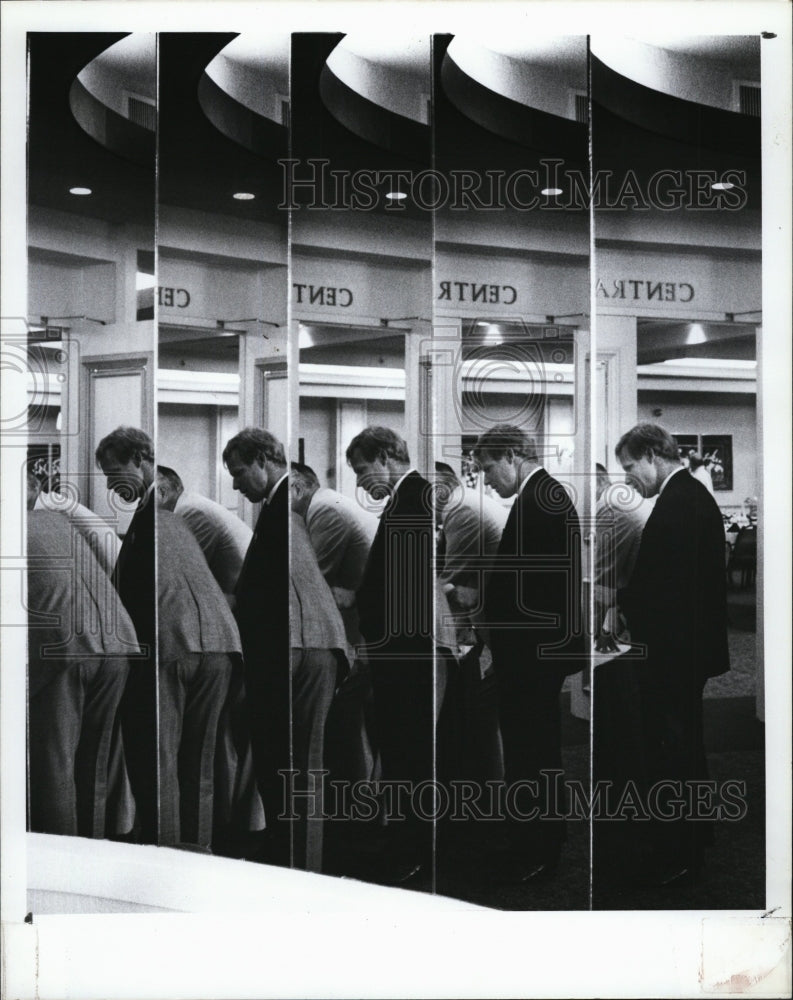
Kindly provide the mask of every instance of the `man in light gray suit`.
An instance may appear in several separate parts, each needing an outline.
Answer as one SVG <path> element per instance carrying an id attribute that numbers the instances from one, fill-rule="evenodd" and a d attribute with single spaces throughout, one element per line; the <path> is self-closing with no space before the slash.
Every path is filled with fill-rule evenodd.
<path id="1" fill-rule="evenodd" d="M 476 621 L 483 621 L 482 602 L 484 575 L 492 565 L 510 509 L 481 492 L 463 485 L 450 466 L 441 462 L 435 462 L 436 480 L 440 488 L 436 495 L 436 511 L 441 532 L 439 578 L 452 608 Z"/>
<path id="2" fill-rule="evenodd" d="M 483 779 L 503 777 L 503 759 L 490 651 L 485 645 L 488 631 L 484 627 L 483 599 L 487 570 L 492 567 L 510 509 L 497 502 L 482 491 L 465 486 L 448 463 L 436 462 L 436 519 L 438 527 L 438 581 L 451 613 L 452 623 L 456 628 L 457 650 L 462 653 L 457 670 L 450 660 L 444 709 L 439 725 L 439 746 L 450 746 L 450 768 L 458 758 L 464 777 Z M 448 635 L 448 628 L 441 632 L 442 621 L 438 633 Z M 444 608 L 439 598 L 438 609 Z"/>
<path id="3" fill-rule="evenodd" d="M 169 467 L 157 465 L 157 496 L 159 508 L 174 512 L 184 519 L 200 546 L 212 573 L 225 595 L 233 595 L 239 575 L 252 535 L 251 529 L 238 517 L 220 504 L 195 492 L 186 492 L 179 474 Z"/>
<path id="4" fill-rule="evenodd" d="M 28 487 L 29 508 L 27 530 L 29 640 L 28 651 L 30 824 L 33 831 L 92 837 L 105 836 L 109 778 L 109 764 L 115 720 L 130 669 L 137 669 L 133 658 L 139 651 L 134 628 L 108 576 L 84 538 L 63 513 L 32 509 L 39 486 L 34 476 Z"/>
<path id="5" fill-rule="evenodd" d="M 290 523 L 290 605 L 292 766 L 295 772 L 290 812 L 295 822 L 292 839 L 292 866 L 318 872 L 322 870 L 323 822 L 321 818 L 324 759 L 325 727 L 334 693 L 339 681 L 347 670 L 346 639 L 343 624 L 329 587 L 322 575 L 303 520 L 293 512 Z M 312 804 L 307 801 L 306 791 L 312 791 Z"/>
<path id="6" fill-rule="evenodd" d="M 215 769 L 215 835 L 212 850 L 238 855 L 249 831 L 264 828 L 264 813 L 254 774 L 251 748 L 249 712 L 246 698 L 242 660 L 235 656 L 232 660 L 232 672 L 227 695 L 218 724 Z M 239 518 L 220 504 L 197 493 L 185 491 L 181 478 L 176 471 L 158 464 L 156 484 L 158 508 L 177 514 L 186 524 L 199 544 L 211 572 L 230 605 L 234 607 L 234 592 L 252 535 L 251 529 Z"/>
<path id="7" fill-rule="evenodd" d="M 372 542 L 377 531 L 378 518 L 351 499 L 329 488 L 321 487 L 315 472 L 306 464 L 292 462 L 290 480 L 292 509 L 304 519 L 322 573 L 334 593 L 334 597 L 341 610 L 349 643 L 354 647 L 361 643 L 355 594 L 362 580 Z"/>
<path id="8" fill-rule="evenodd" d="M 304 519 L 320 570 L 331 589 L 342 618 L 351 655 L 352 668 L 336 694 L 328 723 L 328 762 L 333 774 L 351 780 L 371 779 L 374 765 L 373 699 L 368 668 L 364 658 L 355 656 L 355 651 L 362 643 L 355 593 L 361 583 L 372 543 L 378 527 L 378 518 L 353 500 L 329 488 L 322 488 L 314 470 L 305 464 L 292 462 L 290 478 L 292 510 Z"/>
<path id="9" fill-rule="evenodd" d="M 232 657 L 241 655 L 239 632 L 230 609 L 208 567 L 199 546 L 185 522 L 172 512 L 161 510 L 157 513 L 156 533 L 157 543 L 159 738 L 159 844 L 186 843 L 208 848 L 212 840 L 214 808 L 214 768 L 218 723 L 227 695 L 232 669 Z"/>

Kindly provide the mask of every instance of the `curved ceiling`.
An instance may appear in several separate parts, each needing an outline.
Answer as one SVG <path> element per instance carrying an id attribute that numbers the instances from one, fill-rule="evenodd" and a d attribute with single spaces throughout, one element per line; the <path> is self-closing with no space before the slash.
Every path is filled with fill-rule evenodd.
<path id="1" fill-rule="evenodd" d="M 114 153 L 145 166 L 151 164 L 155 153 L 156 108 L 156 36 L 152 34 L 127 35 L 103 51 L 83 67 L 70 87 L 69 102 L 75 120 L 90 137 Z M 140 113 L 138 122 L 132 117 L 135 103 Z"/>
<path id="2" fill-rule="evenodd" d="M 646 37 L 621 38 L 615 35 L 593 36 L 591 40 L 591 53 L 608 67 L 633 82 L 671 97 L 735 113 L 740 111 L 738 83 L 760 83 L 760 36 L 732 36 L 678 37 L 654 34 Z"/>
<path id="3" fill-rule="evenodd" d="M 435 61 L 439 69 L 435 79 L 435 164 L 441 171 L 472 171 L 483 177 L 495 171 L 509 176 L 532 170 L 545 177 L 544 161 L 557 160 L 587 176 L 588 135 L 586 122 L 577 120 L 575 94 L 586 94 L 586 38 L 533 39 L 501 45 L 509 52 L 499 52 L 480 41 L 458 36 L 435 36 Z M 570 205 L 574 212 L 582 206 Z"/>
<path id="4" fill-rule="evenodd" d="M 291 66 L 291 155 L 297 163 L 296 180 L 315 175 L 317 161 L 327 161 L 326 183 L 320 184 L 325 198 L 368 212 L 382 212 L 426 220 L 429 215 L 409 199 L 389 200 L 387 193 L 402 189 L 398 176 L 415 175 L 431 166 L 431 132 L 428 125 L 377 103 L 361 91 L 377 96 L 386 79 L 401 80 L 406 92 L 416 97 L 427 78 L 418 71 L 420 47 L 412 45 L 403 60 L 394 51 L 390 65 L 376 71 L 362 63 L 371 61 L 347 48 L 341 61 L 356 66 L 362 73 L 355 81 L 358 91 L 343 81 L 331 67 L 331 58 L 345 36 L 338 34 L 304 34 L 294 35 Z M 318 187 L 297 183 L 292 191 L 295 205 L 317 207 Z M 374 51 L 361 42 L 361 46 L 370 58 Z M 427 68 L 429 64 L 429 41 L 427 37 Z"/>
<path id="5" fill-rule="evenodd" d="M 126 36 L 102 51 L 81 70 L 77 78 L 92 96 L 120 115 L 128 116 L 128 107 L 125 97 L 130 94 L 143 97 L 151 102 L 156 101 L 156 34 L 136 33 Z"/>
<path id="6" fill-rule="evenodd" d="M 326 63 L 328 69 L 351 91 L 378 106 L 420 124 L 429 125 L 429 97 L 431 84 L 429 36 L 395 35 L 389 32 L 387 38 L 371 36 L 346 35 L 331 52 Z"/>
<path id="7" fill-rule="evenodd" d="M 148 96 L 154 88 L 154 62 L 150 58 L 150 35 L 139 37 L 117 49 L 115 45 L 130 37 L 120 33 L 33 33 L 29 35 L 29 96 L 28 191 L 30 204 L 119 223 L 134 222 L 153 226 L 155 182 L 155 133 L 132 122 L 89 91 L 78 77 L 91 65 L 87 78 L 96 77 L 94 60 L 104 57 L 106 72 L 133 85 L 136 93 Z M 78 90 L 86 109 L 85 121 L 92 121 L 95 135 L 77 123 L 70 99 Z M 92 195 L 84 197 L 69 194 L 72 187 L 89 188 Z"/>
<path id="8" fill-rule="evenodd" d="M 587 94 L 587 36 L 535 36 L 529 39 L 511 40 L 484 35 L 474 39 L 468 36 L 454 36 L 447 50 L 447 58 L 452 60 L 464 74 L 494 93 L 524 106 L 574 121 L 576 117 L 575 94 Z"/>
<path id="9" fill-rule="evenodd" d="M 706 177 L 732 179 L 737 173 L 749 208 L 758 208 L 761 196 L 760 117 L 736 111 L 738 84 L 759 75 L 759 38 L 738 36 L 727 39 L 676 39 L 674 49 L 650 42 L 645 39 L 593 38 L 591 42 L 592 140 L 595 169 L 624 177 L 629 170 L 645 185 L 661 172 L 677 171 L 697 187 L 696 177 L 704 178 L 696 197 L 709 194 Z"/>
<path id="10" fill-rule="evenodd" d="M 272 96 L 283 83 L 284 40 L 266 42 L 257 61 L 257 39 L 229 33 L 168 33 L 159 35 L 159 142 L 158 179 L 160 203 L 253 221 L 286 221 L 284 212 L 277 208 L 283 198 L 282 177 L 275 160 L 288 154 L 288 129 L 257 109 L 266 98 L 264 91 L 268 86 Z M 237 192 L 255 196 L 247 201 L 233 198 Z"/>
<path id="11" fill-rule="evenodd" d="M 288 99 L 289 85 L 289 74 L 290 34 L 285 32 L 278 33 L 269 30 L 265 33 L 247 32 L 239 35 L 226 45 L 208 64 L 205 73 L 228 96 L 252 112 L 279 124 L 284 124 L 282 101 Z"/>
<path id="12" fill-rule="evenodd" d="M 431 81 L 429 36 L 418 38 L 408 35 L 384 40 L 366 36 L 347 35 L 341 38 L 330 51 L 319 74 L 319 93 L 324 107 L 343 128 L 376 147 L 399 156 L 404 155 L 429 162 L 430 153 L 429 104 Z"/>

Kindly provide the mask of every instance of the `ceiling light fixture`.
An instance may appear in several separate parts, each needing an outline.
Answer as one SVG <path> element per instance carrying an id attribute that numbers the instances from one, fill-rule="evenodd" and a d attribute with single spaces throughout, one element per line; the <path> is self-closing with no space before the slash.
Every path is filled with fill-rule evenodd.
<path id="1" fill-rule="evenodd" d="M 557 196 L 563 193 L 562 189 L 554 187 L 552 188 L 545 188 L 540 191 L 543 196 Z"/>
<path id="2" fill-rule="evenodd" d="M 386 195 L 387 198 L 395 200 L 404 200 L 408 195 L 404 192 L 395 191 L 397 192 L 388 192 Z"/>
<path id="3" fill-rule="evenodd" d="M 687 346 L 706 343 L 708 339 L 702 324 L 698 323 L 693 323 L 689 325 L 685 343 Z"/>
<path id="4" fill-rule="evenodd" d="M 70 194 L 78 196 L 90 196 L 92 193 L 92 188 L 76 186 L 70 188 L 69 191 Z"/>
<path id="5" fill-rule="evenodd" d="M 255 200 L 255 194 L 248 192 L 237 192 L 232 195 L 235 200 L 246 201 Z"/>
<path id="6" fill-rule="evenodd" d="M 715 182 L 711 185 L 712 190 L 721 191 L 726 191 L 730 190 L 734 188 L 734 184 L 728 181 L 721 181 Z"/>

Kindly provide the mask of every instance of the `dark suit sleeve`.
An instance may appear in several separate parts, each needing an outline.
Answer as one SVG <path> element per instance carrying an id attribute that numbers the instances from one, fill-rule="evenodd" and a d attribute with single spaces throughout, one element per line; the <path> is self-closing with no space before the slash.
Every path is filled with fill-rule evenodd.
<path id="1" fill-rule="evenodd" d="M 383 513 L 370 553 L 362 585 L 357 594 L 361 631 L 371 653 L 379 651 L 388 656 L 403 657 L 431 655 L 433 625 L 432 620 L 433 596 L 432 563 L 434 536 L 429 483 L 417 474 L 412 472 L 403 482 L 388 509 Z"/>
<path id="2" fill-rule="evenodd" d="M 269 505 L 263 506 L 235 591 L 236 601 L 236 614 L 246 660 L 257 661 L 269 654 L 280 656 L 287 655 L 289 647 L 289 525 L 288 486 L 282 483 Z"/>
<path id="3" fill-rule="evenodd" d="M 575 672 L 583 666 L 584 644 L 582 627 L 580 525 L 575 509 L 563 486 L 542 469 L 532 477 L 516 501 L 503 533 L 494 571 L 489 575 L 486 596 L 487 623 L 491 629 L 491 646 L 495 655 L 515 663 L 539 664 L 545 662 L 566 672 Z"/>
<path id="4" fill-rule="evenodd" d="M 688 474 L 678 473 L 669 483 L 659 498 L 644 530 L 633 577 L 621 597 L 633 640 L 646 645 L 653 663 L 672 673 L 703 679 L 724 672 L 728 667 L 726 611 L 726 584 L 722 522 L 717 506 L 707 490 Z"/>

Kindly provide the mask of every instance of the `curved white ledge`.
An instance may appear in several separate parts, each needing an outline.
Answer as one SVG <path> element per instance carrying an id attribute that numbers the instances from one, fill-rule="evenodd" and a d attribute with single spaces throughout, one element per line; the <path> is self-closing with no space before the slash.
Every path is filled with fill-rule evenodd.
<path id="1" fill-rule="evenodd" d="M 38 834 L 27 834 L 28 908 L 34 916 L 43 914 L 132 912 L 235 913 L 367 913 L 379 907 L 392 913 L 426 913 L 428 908 L 443 911 L 481 909 L 473 905 L 444 897 L 372 885 L 361 882 L 165 848 Z"/>

